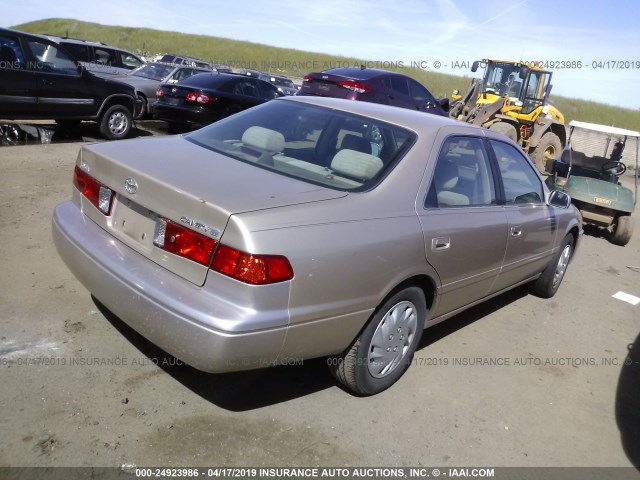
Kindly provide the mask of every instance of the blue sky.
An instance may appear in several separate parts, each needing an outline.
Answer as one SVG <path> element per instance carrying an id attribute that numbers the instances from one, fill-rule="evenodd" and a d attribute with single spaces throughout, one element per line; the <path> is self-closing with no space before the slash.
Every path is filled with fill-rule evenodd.
<path id="1" fill-rule="evenodd" d="M 237 2 L 225 0 L 134 0 L 110 0 L 98 3 L 82 0 L 39 1 L 25 0 L 10 4 L 5 0 L 0 26 L 7 27 L 26 22 L 50 17 L 71 18 L 113 25 L 134 26 L 211 35 L 380 62 L 419 62 L 434 71 L 434 62 L 440 62 L 439 71 L 470 76 L 469 68 L 452 68 L 453 64 L 484 58 L 493 58 L 563 62 L 570 68 L 554 68 L 553 92 L 558 95 L 597 101 L 636 109 L 640 108 L 640 3 L 633 0 L 596 1 L 524 0 L 407 0 L 398 3 L 387 0 L 330 0 L 308 1 L 292 0 Z"/>

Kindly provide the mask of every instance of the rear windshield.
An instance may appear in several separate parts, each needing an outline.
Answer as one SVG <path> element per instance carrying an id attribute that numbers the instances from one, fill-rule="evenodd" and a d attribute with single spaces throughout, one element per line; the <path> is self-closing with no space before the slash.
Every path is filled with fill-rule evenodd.
<path id="1" fill-rule="evenodd" d="M 278 100 L 274 100 L 234 115 L 188 135 L 186 139 L 203 147 L 247 163 L 307 182 L 339 190 L 352 191 L 367 190 L 376 186 L 397 163 L 415 140 L 415 133 L 400 127 L 378 120 L 313 105 Z"/>
<path id="2" fill-rule="evenodd" d="M 180 81 L 179 84 L 185 86 L 200 88 L 217 88 L 225 82 L 231 78 L 223 74 L 213 73 L 203 72 L 205 73 L 199 73 Z"/>

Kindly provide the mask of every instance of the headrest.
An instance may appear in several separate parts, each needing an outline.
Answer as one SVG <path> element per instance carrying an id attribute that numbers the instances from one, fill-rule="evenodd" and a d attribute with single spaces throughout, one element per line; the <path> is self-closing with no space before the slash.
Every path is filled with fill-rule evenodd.
<path id="1" fill-rule="evenodd" d="M 253 146 L 260 149 L 272 152 L 282 152 L 284 149 L 285 141 L 284 137 L 280 132 L 257 126 L 252 126 L 245 131 L 242 137 L 242 142 L 250 146 Z"/>
<path id="2" fill-rule="evenodd" d="M 383 167 L 383 163 L 381 159 L 370 154 L 360 152 L 348 149 L 342 149 L 336 153 L 331 164 L 331 169 L 339 174 L 345 174 L 351 177 L 364 180 L 369 180 L 375 176 Z"/>

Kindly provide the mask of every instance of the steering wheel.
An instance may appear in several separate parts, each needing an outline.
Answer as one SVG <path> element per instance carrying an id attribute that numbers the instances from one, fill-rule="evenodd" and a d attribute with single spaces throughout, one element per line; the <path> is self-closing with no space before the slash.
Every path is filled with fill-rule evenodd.
<path id="1" fill-rule="evenodd" d="M 619 176 L 625 173 L 627 169 L 627 166 L 621 162 L 617 161 L 610 161 L 602 164 L 601 171 L 604 173 Z"/>

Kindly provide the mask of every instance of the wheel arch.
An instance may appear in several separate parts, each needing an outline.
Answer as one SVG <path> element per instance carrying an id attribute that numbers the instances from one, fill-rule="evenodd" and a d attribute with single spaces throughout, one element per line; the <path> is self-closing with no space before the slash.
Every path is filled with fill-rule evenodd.
<path id="1" fill-rule="evenodd" d="M 115 94 L 108 97 L 104 99 L 100 108 L 97 116 L 98 118 L 102 116 L 106 110 L 115 105 L 122 105 L 126 107 L 129 111 L 132 116 L 134 115 L 135 111 L 135 99 L 127 95 L 121 94 Z"/>

